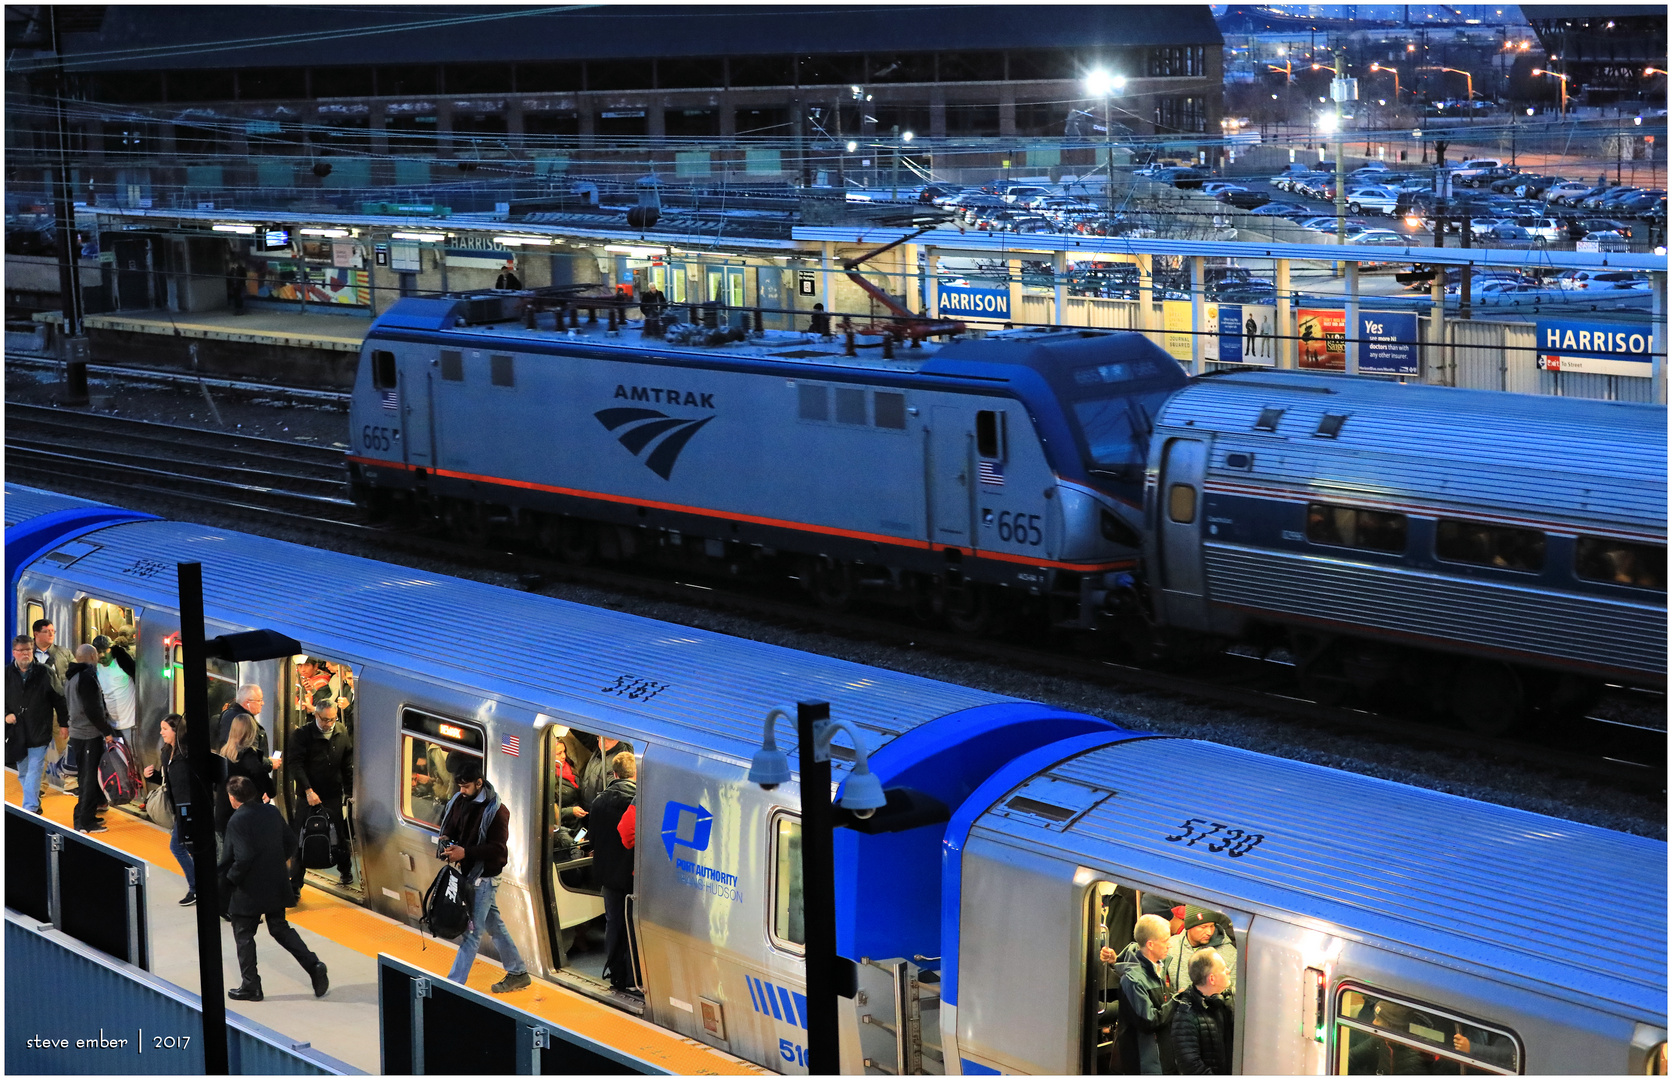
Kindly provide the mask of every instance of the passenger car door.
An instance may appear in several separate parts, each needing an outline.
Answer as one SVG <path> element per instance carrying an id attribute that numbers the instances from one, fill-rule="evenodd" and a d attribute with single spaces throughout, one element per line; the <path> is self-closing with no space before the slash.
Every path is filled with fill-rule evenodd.
<path id="1" fill-rule="evenodd" d="M 1159 515 L 1163 587 L 1169 592 L 1198 598 L 1203 592 L 1200 518 L 1202 503 L 1201 488 L 1206 459 L 1206 444 L 1198 439 L 1172 439 L 1166 447 L 1161 476 Z"/>

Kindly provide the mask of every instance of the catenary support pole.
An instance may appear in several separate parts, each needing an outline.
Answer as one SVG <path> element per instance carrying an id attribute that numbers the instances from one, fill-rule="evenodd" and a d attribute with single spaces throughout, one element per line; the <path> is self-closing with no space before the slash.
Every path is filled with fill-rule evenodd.
<path id="1" fill-rule="evenodd" d="M 198 899 L 195 909 L 197 923 L 204 1068 L 206 1075 L 228 1075 L 228 1047 L 222 961 L 219 890 L 213 811 L 211 766 L 215 763 L 209 729 L 202 568 L 200 563 L 179 563 L 177 569 L 181 619 L 182 671 L 188 753 L 192 784 L 188 805 L 182 807 L 195 869 Z"/>
<path id="2" fill-rule="evenodd" d="M 840 1057 L 836 977 L 837 951 L 834 858 L 834 821 L 829 760 L 817 761 L 815 725 L 829 718 L 829 703 L 821 701 L 802 701 L 797 703 L 797 722 L 802 820 L 801 852 L 803 887 L 807 1008 L 807 1068 L 810 1075 L 837 1075 L 840 1071 Z"/>

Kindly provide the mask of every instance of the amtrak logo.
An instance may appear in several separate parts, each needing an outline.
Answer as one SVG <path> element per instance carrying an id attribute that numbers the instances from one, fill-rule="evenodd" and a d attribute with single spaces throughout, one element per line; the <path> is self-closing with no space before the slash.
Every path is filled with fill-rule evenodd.
<path id="1" fill-rule="evenodd" d="M 675 418 L 651 409 L 620 407 L 598 411 L 594 415 L 606 429 L 612 432 L 625 428 L 617 440 L 635 456 L 655 444 L 644 459 L 644 464 L 653 472 L 667 480 L 687 443 L 700 429 L 715 417 L 710 416 L 695 420 Z"/>

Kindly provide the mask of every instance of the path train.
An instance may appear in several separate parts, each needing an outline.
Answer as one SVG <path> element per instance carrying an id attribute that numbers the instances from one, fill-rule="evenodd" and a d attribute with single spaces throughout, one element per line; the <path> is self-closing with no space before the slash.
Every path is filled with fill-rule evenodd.
<path id="1" fill-rule="evenodd" d="M 791 575 L 830 605 L 869 588 L 974 632 L 1014 617 L 1120 635 L 1147 654 L 1185 658 L 1239 640 L 1288 649 L 1309 695 L 1325 701 L 1401 694 L 1487 732 L 1574 715 L 1588 706 L 1605 681 L 1664 687 L 1666 671 L 1666 411 L 1663 407 L 1472 391 L 1287 372 L 1251 371 L 1193 379 L 1141 334 L 1021 329 L 885 355 L 793 331 L 711 335 L 718 345 L 677 343 L 523 308 L 524 296 L 399 301 L 370 328 L 351 405 L 350 488 L 371 509 L 415 511 L 464 537 L 512 531 L 573 559 L 653 552 L 727 569 Z"/>
<path id="2" fill-rule="evenodd" d="M 1430 1072 L 1664 1074 L 1667 1063 L 1667 853 L 1664 843 L 1197 741 L 1147 735 L 1106 719 L 572 603 L 7 486 L 7 614 L 19 631 L 34 617 L 53 618 L 65 644 L 125 632 L 138 652 L 141 759 L 154 760 L 159 717 L 182 706 L 175 564 L 201 562 L 210 635 L 270 627 L 335 665 L 353 686 L 355 882 L 350 898 L 409 924 L 435 868 L 436 750 L 477 756 L 514 815 L 498 903 L 533 972 L 784 1074 L 806 1072 L 798 783 L 765 790 L 747 779 L 767 713 L 798 700 L 821 699 L 862 733 L 870 769 L 885 785 L 915 788 L 950 807 L 950 820 L 880 836 L 837 830 L 838 949 L 857 963 L 859 993 L 840 1002 L 843 1072 L 1107 1073 L 1108 975 L 1099 950 L 1125 945 L 1145 894 L 1222 911 L 1237 943 L 1234 1068 L 1241 1073 L 1349 1073 L 1359 1046 L 1416 1055 Z M 628 741 L 639 761 L 636 887 L 629 914 L 644 1000 L 613 996 L 598 978 L 601 958 L 586 929 L 602 908 L 581 874 L 587 859 L 552 850 L 555 744 L 590 749 L 600 735 Z M 211 694 L 258 682 L 275 711 L 261 716 L 279 750 L 294 723 L 298 657 L 211 668 Z M 839 782 L 856 767 L 838 758 Z"/>

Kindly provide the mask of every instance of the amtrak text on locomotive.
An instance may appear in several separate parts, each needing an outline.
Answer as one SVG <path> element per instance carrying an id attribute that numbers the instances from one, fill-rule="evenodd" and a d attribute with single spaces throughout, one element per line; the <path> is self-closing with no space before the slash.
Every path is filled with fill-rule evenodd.
<path id="1" fill-rule="evenodd" d="M 711 393 L 697 393 L 675 389 L 635 386 L 630 387 L 618 384 L 613 397 L 620 399 L 715 409 Z"/>

